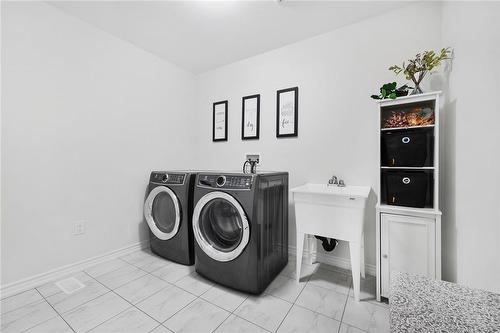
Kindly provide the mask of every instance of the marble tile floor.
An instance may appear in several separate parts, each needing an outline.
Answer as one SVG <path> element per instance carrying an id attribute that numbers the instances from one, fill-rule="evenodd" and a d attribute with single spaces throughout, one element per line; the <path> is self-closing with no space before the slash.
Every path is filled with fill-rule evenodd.
<path id="1" fill-rule="evenodd" d="M 1 300 L 1 333 L 28 332 L 34 333 L 83 332 L 157 333 L 174 332 L 326 332 L 330 333 L 389 332 L 389 309 L 387 304 L 375 302 L 375 278 L 368 276 L 362 283 L 361 302 L 354 302 L 350 272 L 323 264 L 303 265 L 301 283 L 295 281 L 295 258 L 291 257 L 287 266 L 263 293 L 258 296 L 244 294 L 212 283 L 196 273 L 193 268 L 173 263 L 156 256 L 147 250 L 141 250 L 71 275 L 81 281 L 86 286 L 72 294 L 67 295 L 52 282 Z"/>

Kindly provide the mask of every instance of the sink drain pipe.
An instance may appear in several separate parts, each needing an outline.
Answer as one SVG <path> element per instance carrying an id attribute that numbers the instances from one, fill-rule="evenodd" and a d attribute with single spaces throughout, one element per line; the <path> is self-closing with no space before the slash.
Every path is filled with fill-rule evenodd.
<path id="1" fill-rule="evenodd" d="M 320 240 L 322 241 L 322 245 L 324 249 L 326 252 L 330 252 L 334 250 L 336 247 L 338 243 L 338 240 L 321 236 L 315 235 L 315 238 Z"/>

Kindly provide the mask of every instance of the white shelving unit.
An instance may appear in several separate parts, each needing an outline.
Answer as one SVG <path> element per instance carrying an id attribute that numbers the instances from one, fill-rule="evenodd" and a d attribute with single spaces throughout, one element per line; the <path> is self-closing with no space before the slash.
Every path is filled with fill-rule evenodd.
<path id="1" fill-rule="evenodd" d="M 439 206 L 439 99 L 441 91 L 403 97 L 392 100 L 382 100 L 378 102 L 379 121 L 378 125 L 379 131 L 377 140 L 379 154 L 378 203 L 376 209 L 376 275 L 377 280 L 376 295 L 378 302 L 383 297 L 388 298 L 390 294 L 390 285 L 391 271 L 403 271 L 423 275 L 436 279 L 441 279 L 441 213 Z M 381 136 L 385 131 L 400 131 L 418 129 L 433 129 L 433 162 L 431 166 L 400 166 L 394 167 L 382 165 Z M 382 188 L 382 171 L 392 170 L 424 170 L 432 175 L 432 185 L 431 198 L 424 208 L 391 205 L 383 201 Z M 427 105 L 434 104 L 434 124 L 418 126 L 383 128 L 383 112 L 390 110 L 407 109 L 420 103 Z"/>

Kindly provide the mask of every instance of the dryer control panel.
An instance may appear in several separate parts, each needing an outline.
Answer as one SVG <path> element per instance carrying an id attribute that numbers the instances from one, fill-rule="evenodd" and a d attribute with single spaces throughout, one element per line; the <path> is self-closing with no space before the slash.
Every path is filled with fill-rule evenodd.
<path id="1" fill-rule="evenodd" d="M 198 185 L 203 186 L 216 188 L 231 189 L 251 189 L 252 183 L 252 175 L 226 175 L 204 174 L 199 175 Z"/>
<path id="2" fill-rule="evenodd" d="M 176 173 L 156 172 L 151 173 L 150 182 L 159 183 L 173 185 L 180 185 L 184 183 L 184 180 L 186 175 L 184 174 Z"/>

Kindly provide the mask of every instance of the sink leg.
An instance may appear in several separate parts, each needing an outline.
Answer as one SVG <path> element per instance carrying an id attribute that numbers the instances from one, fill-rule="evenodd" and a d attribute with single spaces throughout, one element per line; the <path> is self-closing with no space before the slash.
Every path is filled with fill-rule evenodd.
<path id="1" fill-rule="evenodd" d="M 308 261 L 310 265 L 312 265 L 316 262 L 317 254 L 317 242 L 315 237 L 313 236 L 315 235 L 307 235 L 306 238 L 308 239 L 309 247 L 309 256 Z"/>
<path id="2" fill-rule="evenodd" d="M 361 249 L 360 258 L 361 264 L 361 276 L 364 280 L 366 278 L 365 271 L 365 257 L 364 240 L 364 231 L 361 238 Z"/>
<path id="3" fill-rule="evenodd" d="M 296 268 L 297 282 L 300 282 L 301 272 L 302 255 L 303 253 L 304 240 L 305 234 L 303 233 L 297 232 L 297 242 L 296 247 L 297 251 L 296 256 Z"/>
<path id="4" fill-rule="evenodd" d="M 351 261 L 351 265 L 353 284 L 354 297 L 356 301 L 360 301 L 360 274 L 361 248 L 361 244 L 358 242 L 349 242 L 350 253 Z"/>

